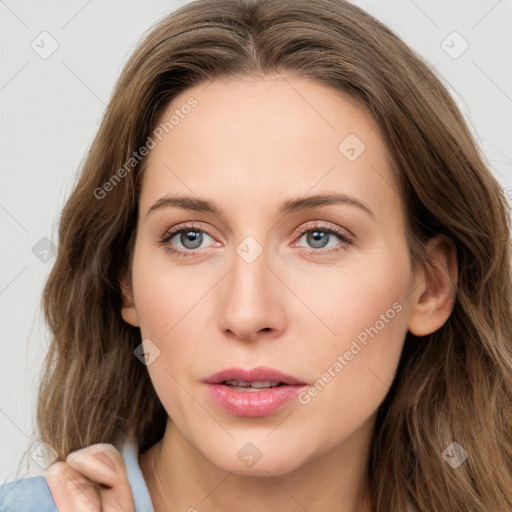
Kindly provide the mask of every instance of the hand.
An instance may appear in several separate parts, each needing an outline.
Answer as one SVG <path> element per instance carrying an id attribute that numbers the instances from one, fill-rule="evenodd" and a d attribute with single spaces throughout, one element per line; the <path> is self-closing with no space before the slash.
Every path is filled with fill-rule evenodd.
<path id="1" fill-rule="evenodd" d="M 65 462 L 57 462 L 48 467 L 44 474 L 57 508 L 59 512 L 135 512 L 132 490 L 128 480 L 126 466 L 120 453 L 112 444 L 98 443 L 69 454 Z"/>

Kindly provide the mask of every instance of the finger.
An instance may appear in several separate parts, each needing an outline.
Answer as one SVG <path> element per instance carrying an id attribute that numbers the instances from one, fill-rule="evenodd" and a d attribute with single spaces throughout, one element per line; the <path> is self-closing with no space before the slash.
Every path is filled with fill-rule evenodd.
<path id="1" fill-rule="evenodd" d="M 129 482 L 125 463 L 119 451 L 111 444 L 98 443 L 72 453 L 68 457 L 66 461 L 68 464 L 90 481 L 97 482 L 101 484 L 97 489 L 100 495 L 102 508 L 105 512 L 123 511 L 124 512 L 134 512 L 134 506 L 132 490 Z"/>
<path id="2" fill-rule="evenodd" d="M 56 462 L 47 468 L 44 475 L 53 498 L 59 512 L 99 512 L 101 509 L 101 496 L 94 482 L 91 481 L 78 472 L 65 462 Z"/>

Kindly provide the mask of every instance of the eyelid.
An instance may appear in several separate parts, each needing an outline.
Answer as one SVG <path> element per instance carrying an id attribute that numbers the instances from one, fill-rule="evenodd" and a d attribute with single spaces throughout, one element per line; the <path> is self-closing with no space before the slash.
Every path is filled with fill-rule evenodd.
<path id="1" fill-rule="evenodd" d="M 315 229 L 320 230 L 324 230 L 329 232 L 333 232 L 337 235 L 348 240 L 348 241 L 353 242 L 355 241 L 356 237 L 349 229 L 338 226 L 329 222 L 320 220 L 314 221 L 309 221 L 303 224 L 298 228 L 297 228 L 295 236 L 300 236 L 307 232 Z"/>
<path id="2" fill-rule="evenodd" d="M 175 235 L 181 231 L 189 230 L 193 231 L 195 230 L 203 232 L 214 238 L 214 234 L 210 233 L 209 229 L 201 225 L 196 224 L 196 222 L 192 221 L 190 222 L 185 222 L 177 225 L 167 230 L 162 237 L 161 236 L 162 241 L 172 239 Z"/>

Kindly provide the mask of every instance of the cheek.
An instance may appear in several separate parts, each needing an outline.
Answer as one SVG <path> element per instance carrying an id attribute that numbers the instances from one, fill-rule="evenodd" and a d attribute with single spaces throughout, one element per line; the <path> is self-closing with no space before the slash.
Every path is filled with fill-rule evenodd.
<path id="1" fill-rule="evenodd" d="M 319 265 L 308 268 L 287 270 L 284 274 L 284 280 L 292 285 L 294 291 L 311 312 L 292 320 L 302 324 L 304 330 L 309 324 L 309 331 L 314 327 L 316 335 L 315 347 L 324 347 L 328 350 L 333 348 L 340 349 L 361 332 L 378 322 L 379 331 L 391 333 L 399 325 L 399 331 L 403 330 L 405 315 L 395 315 L 398 306 L 392 307 L 395 301 L 404 306 L 408 297 L 411 278 L 407 249 L 394 246 L 373 246 L 371 250 L 352 253 L 335 265 Z M 379 317 L 389 310 L 389 314 L 384 319 L 385 330 Z M 393 322 L 387 322 L 389 316 Z"/>
<path id="2" fill-rule="evenodd" d="M 322 336 L 318 334 L 313 343 L 308 345 L 302 356 L 314 378 L 313 383 L 299 399 L 306 412 L 317 418 L 323 436 L 333 442 L 341 435 L 341 429 L 346 434 L 357 428 L 374 413 L 385 397 L 395 375 L 407 329 L 407 301 L 409 281 L 407 258 L 391 257 L 382 257 L 379 263 L 375 262 L 364 271 L 343 272 L 343 276 L 338 279 L 326 279 L 320 282 L 322 291 L 313 292 L 309 294 L 310 303 L 323 324 Z M 301 329 L 307 329 L 304 323 Z"/>
<path id="3" fill-rule="evenodd" d="M 136 248 L 134 256 L 132 277 L 142 339 L 149 339 L 155 345 L 148 345 L 153 350 L 158 350 L 158 355 L 147 369 L 155 391 L 170 416 L 182 421 L 193 421 L 194 414 L 198 417 L 202 411 L 196 410 L 197 405 L 184 390 L 189 385 L 184 377 L 198 358 L 198 344 L 190 341 L 199 339 L 197 333 L 198 320 L 202 314 L 200 300 L 207 292 L 206 282 L 199 275 L 194 276 L 192 270 L 184 271 L 172 266 L 163 251 L 145 247 Z"/>
<path id="4" fill-rule="evenodd" d="M 190 313 L 193 315 L 200 301 L 208 292 L 208 283 L 195 265 L 179 268 L 171 260 L 171 256 L 167 254 L 163 248 L 150 247 L 148 242 L 146 246 L 141 243 L 139 247 L 136 246 L 133 263 L 133 284 L 138 316 L 143 337 L 163 341 L 175 331 L 184 328 L 190 321 Z"/>
<path id="5" fill-rule="evenodd" d="M 194 265 L 178 267 L 161 248 L 157 251 L 146 246 L 135 249 L 132 277 L 142 339 L 149 339 L 158 349 L 158 358 L 147 368 L 155 389 L 166 409 L 178 415 L 188 416 L 191 409 L 189 396 L 180 385 L 188 386 L 187 382 L 204 376 L 198 368 L 204 356 L 204 350 L 209 343 L 207 333 L 212 331 L 212 327 L 207 325 L 210 317 L 204 309 L 210 303 L 208 294 L 218 279 L 218 274 L 211 271 L 207 274 Z"/>

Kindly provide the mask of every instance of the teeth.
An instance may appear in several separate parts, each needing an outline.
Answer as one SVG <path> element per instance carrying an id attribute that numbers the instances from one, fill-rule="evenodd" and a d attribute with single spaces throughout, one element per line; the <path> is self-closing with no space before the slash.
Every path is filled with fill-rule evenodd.
<path id="1" fill-rule="evenodd" d="M 278 381 L 257 381 L 253 382 L 241 381 L 231 380 L 229 381 L 224 381 L 224 384 L 227 385 L 242 388 L 257 388 L 255 389 L 264 388 L 270 388 L 278 386 L 280 382 Z"/>

